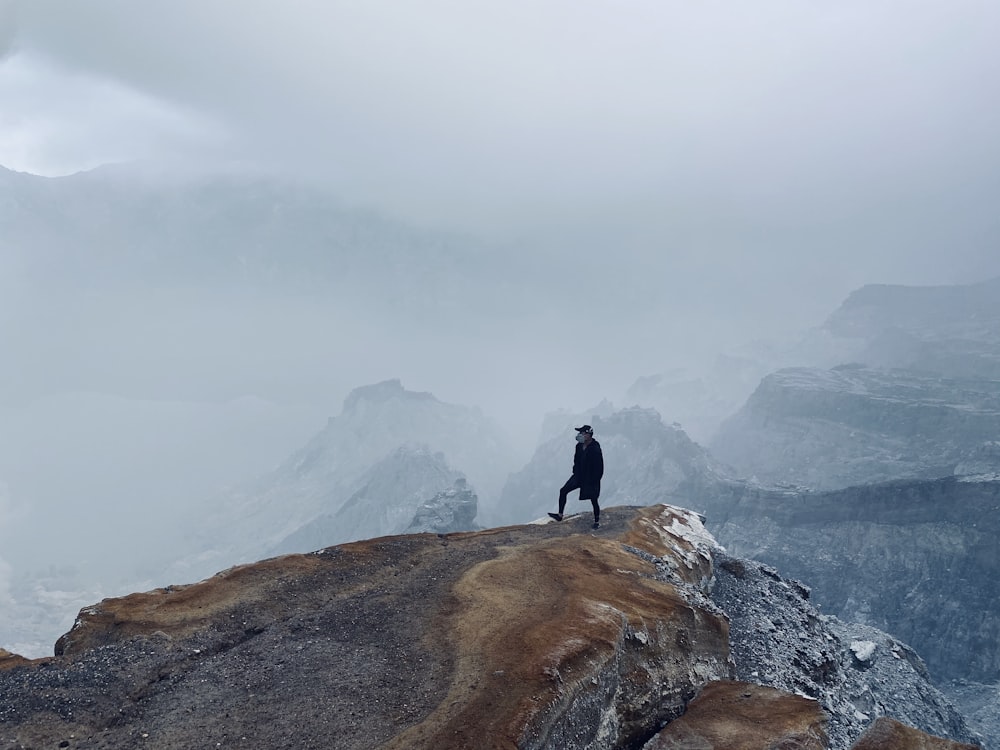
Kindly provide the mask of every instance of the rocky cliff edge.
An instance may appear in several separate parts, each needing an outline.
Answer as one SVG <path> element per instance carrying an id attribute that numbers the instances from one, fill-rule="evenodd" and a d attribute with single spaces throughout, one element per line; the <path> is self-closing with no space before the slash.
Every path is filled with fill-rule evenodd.
<path id="1" fill-rule="evenodd" d="M 680 747 L 659 732 L 693 705 L 715 722 L 739 719 L 726 705 L 753 703 L 766 719 L 766 746 L 828 748 L 820 704 L 804 696 L 782 701 L 752 685 L 733 682 L 729 619 L 710 599 L 715 545 L 695 514 L 668 506 L 611 509 L 601 530 L 588 534 L 588 518 L 456 534 L 386 537 L 234 568 L 199 583 L 110 599 L 82 610 L 72 630 L 57 642 L 56 657 L 29 663 L 7 658 L 0 663 L 0 747 L 114 748 L 129 747 L 357 748 L 601 748 Z M 714 736 L 693 711 L 682 728 L 703 738 Z M 780 716 L 765 707 L 782 705 Z"/>

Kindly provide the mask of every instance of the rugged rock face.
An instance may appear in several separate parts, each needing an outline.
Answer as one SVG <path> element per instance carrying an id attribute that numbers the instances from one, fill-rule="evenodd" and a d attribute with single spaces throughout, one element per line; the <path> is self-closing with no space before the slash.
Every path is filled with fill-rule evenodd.
<path id="1" fill-rule="evenodd" d="M 82 611 L 74 628 L 59 641 L 55 659 L 0 670 L 0 746 L 55 746 L 92 749 L 143 746 L 174 748 L 237 745 L 250 748 L 300 747 L 469 748 L 639 748 L 682 713 L 695 693 L 726 695 L 709 683 L 732 679 L 736 667 L 729 654 L 730 628 L 725 614 L 707 597 L 713 578 L 713 541 L 694 514 L 675 508 L 656 506 L 642 509 L 613 508 L 599 533 L 585 533 L 586 523 L 541 524 L 451 535 L 413 535 L 346 544 L 309 555 L 290 555 L 232 569 L 200 583 L 107 600 Z M 745 687 L 762 701 L 798 704 L 803 700 Z M 771 737 L 792 726 L 784 715 L 772 717 Z M 877 683 L 872 688 L 882 701 L 889 700 Z"/>
<path id="2" fill-rule="evenodd" d="M 372 534 L 398 532 L 405 528 L 418 504 L 464 475 L 481 494 L 498 491 L 513 455 L 500 429 L 477 409 L 440 402 L 432 394 L 406 391 L 397 379 L 356 389 L 346 398 L 341 415 L 330 419 L 325 429 L 271 473 L 221 498 L 192 532 L 183 560 L 174 569 L 189 579 L 202 576 L 227 565 L 259 559 L 321 516 L 338 517 L 329 528 L 320 522 L 320 527 L 337 532 L 333 538 L 306 530 L 305 548 L 314 548 L 340 541 L 362 538 Z M 398 525 L 380 525 L 370 501 L 374 495 L 407 499 L 415 490 L 413 479 L 393 468 L 392 454 L 402 447 L 404 459 L 412 452 L 417 439 L 421 450 L 442 454 L 450 467 L 447 477 L 407 507 Z M 326 539 L 319 546 L 311 543 L 319 537 Z M 399 486 L 390 486 L 393 477 L 399 480 Z M 416 469 L 423 477 L 430 469 Z"/>
<path id="3" fill-rule="evenodd" d="M 800 583 L 782 578 L 776 570 L 757 562 L 733 558 L 720 552 L 716 554 L 717 584 L 711 596 L 730 618 L 730 644 L 738 679 L 758 683 L 817 701 L 830 719 L 824 729 L 832 747 L 846 748 L 875 717 L 891 716 L 929 733 L 966 741 L 974 739 L 962 716 L 956 711 L 944 695 L 930 685 L 924 663 L 909 646 L 872 627 L 847 623 L 819 612 L 808 600 L 810 591 Z"/>
<path id="4" fill-rule="evenodd" d="M 438 493 L 432 498 L 418 508 L 409 526 L 405 529 L 405 533 L 450 533 L 474 529 L 477 510 L 477 496 L 467 485 L 464 479 L 458 479 L 453 487 Z"/>
<path id="5" fill-rule="evenodd" d="M 359 479 L 360 487 L 336 513 L 322 515 L 306 524 L 267 552 L 272 555 L 293 552 L 307 552 L 351 540 L 396 534 L 408 531 L 416 513 L 426 504 L 459 481 L 464 482 L 464 477 L 448 466 L 443 455 L 422 446 L 402 446 L 376 464 Z M 471 504 L 472 516 L 465 525 L 450 529 L 451 531 L 472 530 L 477 505 Z M 440 506 L 447 505 L 446 496 L 437 500 Z M 466 503 L 464 510 L 466 516 L 469 507 Z"/>
<path id="6" fill-rule="evenodd" d="M 980 735 L 991 740 L 989 747 L 995 747 L 1000 736 L 1000 683 L 987 684 L 966 680 L 959 680 L 942 685 L 941 689 L 948 698 L 962 713 L 971 729 Z"/>
<path id="7" fill-rule="evenodd" d="M 1000 678 L 1000 620 L 997 616 L 997 602 L 1000 598 L 1000 560 L 996 553 L 996 540 L 1000 532 L 1000 481 L 945 480 L 896 482 L 817 494 L 774 491 L 737 484 L 702 487 L 677 497 L 707 513 L 711 530 L 733 554 L 759 559 L 814 587 L 817 604 L 844 620 L 872 624 L 911 644 L 923 656 L 936 680 L 967 678 L 991 684 Z"/>
<path id="8" fill-rule="evenodd" d="M 651 409 L 631 408 L 619 410 L 604 418 L 593 417 L 592 424 L 605 456 L 606 469 L 601 492 L 601 506 L 643 504 L 660 501 L 666 493 L 692 479 L 715 475 L 722 470 L 705 450 L 692 441 L 679 427 L 665 425 L 657 412 Z M 526 522 L 557 509 L 559 489 L 571 475 L 575 434 L 571 428 L 561 435 L 540 445 L 528 465 L 521 471 L 511 475 L 501 495 L 499 506 L 504 522 L 517 523 Z M 590 502 L 578 504 L 578 492 L 569 496 L 567 513 L 590 510 Z"/>
<path id="9" fill-rule="evenodd" d="M 875 366 L 911 369 L 954 377 L 1000 379 L 1000 278 L 976 284 L 932 287 L 909 287 L 889 285 L 868 285 L 852 293 L 840 308 L 824 324 L 825 331 L 841 339 L 854 342 L 855 351 L 851 359 Z"/>
<path id="10" fill-rule="evenodd" d="M 1000 471 L 1000 454 L 990 448 L 1000 431 L 1000 381 L 952 379 L 900 370 L 877 370 L 859 366 L 844 366 L 826 370 L 803 368 L 785 369 L 767 376 L 742 409 L 723 424 L 710 445 L 713 454 L 743 475 L 767 484 L 789 484 L 822 490 L 906 478 L 937 478 L 958 472 Z"/>

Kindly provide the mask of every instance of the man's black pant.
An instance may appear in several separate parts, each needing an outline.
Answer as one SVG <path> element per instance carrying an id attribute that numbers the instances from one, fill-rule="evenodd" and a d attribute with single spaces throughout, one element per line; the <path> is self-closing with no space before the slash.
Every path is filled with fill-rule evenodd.
<path id="1" fill-rule="evenodd" d="M 561 487 L 559 495 L 559 505 L 558 512 L 560 516 L 563 515 L 567 499 L 567 494 L 574 490 L 580 489 L 581 485 L 579 478 L 573 476 Z M 599 522 L 600 512 L 600 508 L 598 498 L 594 496 L 591 500 L 593 509 L 595 522 Z"/>

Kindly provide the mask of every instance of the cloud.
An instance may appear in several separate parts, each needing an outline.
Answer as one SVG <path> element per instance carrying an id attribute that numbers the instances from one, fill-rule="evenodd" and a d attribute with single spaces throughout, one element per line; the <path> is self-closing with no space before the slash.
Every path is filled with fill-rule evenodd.
<path id="1" fill-rule="evenodd" d="M 10 592 L 12 577 L 12 567 L 0 557 L 0 604 L 7 606 L 11 605 L 13 601 Z"/>
<path id="2" fill-rule="evenodd" d="M 0 604 L 7 605 L 11 603 L 10 589 L 12 578 L 12 567 L 0 556 Z M 8 529 L 10 512 L 9 507 L 9 494 L 7 486 L 4 482 L 0 481 L 0 539 Z"/>
<path id="3" fill-rule="evenodd" d="M 47 175 L 67 174 L 111 162 L 155 158 L 168 153 L 174 159 L 187 154 L 190 158 L 211 148 L 218 158 L 225 135 L 222 127 L 199 114 L 128 88 L 116 80 L 99 77 L 89 72 L 71 72 L 29 54 L 15 53 L 0 66 L 0 98 L 5 105 L 0 112 L 0 163 L 11 169 Z"/>
<path id="4" fill-rule="evenodd" d="M 255 155 L 321 172 L 370 195 L 432 211 L 454 201 L 465 210 L 500 200 L 519 213 L 574 211 L 582 204 L 656 196 L 661 200 L 711 190 L 730 200 L 805 193 L 813 200 L 850 198 L 857 183 L 904 189 L 917 176 L 975 167 L 974 151 L 989 148 L 999 106 L 988 90 L 1000 57 L 987 30 L 1000 13 L 986 3 L 841 3 L 821 8 L 774 0 L 752 5 L 546 0 L 531 4 L 476 0 L 428 0 L 419 4 L 294 1 L 280 4 L 231 0 L 129 3 L 109 1 L 32 0 L 23 4 L 23 43 L 69 67 L 115 78 L 131 88 L 223 120 L 253 145 Z"/>
<path id="5" fill-rule="evenodd" d="M 49 66 L 36 87 L 48 103 L 0 136 L 54 172 L 56 165 L 181 152 L 203 161 L 240 158 L 323 181 L 348 197 L 418 221 L 499 233 L 557 249 L 632 258 L 649 279 L 663 277 L 667 293 L 686 293 L 711 277 L 726 277 L 709 292 L 715 305 L 774 304 L 776 289 L 799 290 L 804 301 L 826 310 L 853 286 L 869 281 L 962 281 L 996 267 L 980 259 L 1000 238 L 994 217 L 1000 169 L 1000 102 L 989 87 L 1000 75 L 1000 51 L 991 34 L 1000 22 L 1000 5 L 973 0 L 940 3 L 882 0 L 806 6 L 789 0 L 744 4 L 587 0 L 514 3 L 497 0 L 426 0 L 418 4 L 337 0 L 150 0 L 141 4 L 114 0 L 24 0 L 19 6 L 18 59 Z M 88 108 L 65 91 L 82 89 L 107 84 L 102 105 Z M 980 260 L 945 257 L 944 247 Z M 142 113 L 122 114 L 127 101 Z"/>
<path id="6" fill-rule="evenodd" d="M 0 0 L 0 60 L 7 56 L 12 50 L 16 34 L 17 27 L 16 20 L 16 0 Z"/>

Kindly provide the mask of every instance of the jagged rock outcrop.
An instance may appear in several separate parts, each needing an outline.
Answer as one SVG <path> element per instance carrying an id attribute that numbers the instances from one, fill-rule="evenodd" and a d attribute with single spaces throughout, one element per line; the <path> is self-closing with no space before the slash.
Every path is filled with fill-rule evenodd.
<path id="1" fill-rule="evenodd" d="M 440 492 L 418 508 L 411 522 L 403 533 L 450 533 L 474 529 L 477 510 L 477 496 L 463 479 L 458 479 L 452 488 Z"/>
<path id="2" fill-rule="evenodd" d="M 824 324 L 824 331 L 845 341 L 853 342 L 854 351 L 851 360 L 879 367 L 902 368 L 960 378 L 1000 379 L 1000 278 L 969 285 L 914 287 L 894 285 L 867 285 L 852 293 L 842 305 Z"/>
<path id="3" fill-rule="evenodd" d="M 717 549 L 695 514 L 677 508 L 655 506 L 641 509 L 615 508 L 599 533 L 586 533 L 587 523 L 569 521 L 440 536 L 428 534 L 379 538 L 233 568 L 203 582 L 107 600 L 82 610 L 74 628 L 59 641 L 55 659 L 0 671 L 0 745 L 106 749 L 147 745 L 168 749 L 238 744 L 243 747 L 420 748 L 638 748 L 672 724 L 699 691 L 735 676 L 729 649 L 731 630 L 725 613 L 709 598 Z"/>
<path id="4" fill-rule="evenodd" d="M 477 409 L 441 402 L 431 394 L 407 391 L 397 379 L 355 389 L 345 400 L 341 415 L 330 419 L 324 429 L 274 471 L 220 498 L 193 531 L 182 559 L 175 568 L 178 574 L 198 577 L 224 566 L 259 559 L 321 516 L 338 517 L 333 527 L 337 535 L 323 544 L 403 530 L 419 502 L 407 506 L 399 525 L 376 528 L 379 511 L 370 504 L 376 500 L 405 498 L 415 489 L 409 477 L 393 469 L 392 454 L 402 447 L 418 444 L 433 454 L 442 453 L 446 462 L 483 494 L 498 491 L 513 458 L 503 431 Z M 458 474 L 451 472 L 431 493 L 451 486 Z M 306 548 L 322 534 L 305 533 L 309 538 L 302 541 Z M 382 475 L 401 479 L 398 488 Z"/>
<path id="5" fill-rule="evenodd" d="M 893 634 L 918 650 L 937 680 L 964 678 L 989 683 L 1000 680 L 1000 558 L 996 553 L 996 540 L 1000 533 L 1000 481 L 969 481 L 954 477 L 930 481 L 907 481 L 857 487 L 826 493 L 781 492 L 743 484 L 718 484 L 684 491 L 672 499 L 706 512 L 710 529 L 732 554 L 761 560 L 814 588 L 816 603 L 844 620 L 867 623 Z"/>
<path id="6" fill-rule="evenodd" d="M 907 478 L 936 478 L 975 469 L 980 474 L 985 468 L 1000 472 L 1000 452 L 989 450 L 1000 429 L 1000 380 L 962 380 L 899 370 L 880 370 L 859 366 L 842 366 L 827 370 L 804 368 L 783 369 L 766 377 L 741 410 L 722 425 L 710 445 L 713 454 L 745 476 L 767 484 L 788 484 L 823 490 Z"/>
<path id="7" fill-rule="evenodd" d="M 360 488 L 335 513 L 322 515 L 295 531 L 270 550 L 268 554 L 311 551 L 346 541 L 409 532 L 410 523 L 423 506 L 465 478 L 449 467 L 443 454 L 434 452 L 423 446 L 402 446 L 370 468 L 358 481 Z M 449 530 L 456 531 L 473 529 L 476 507 L 474 501 L 471 506 L 472 517 L 465 523 Z M 458 518 L 460 524 L 470 508 L 467 504 Z M 447 506 L 446 498 L 439 498 L 438 505 Z"/>
<path id="8" fill-rule="evenodd" d="M 723 469 L 705 450 L 691 440 L 679 427 L 665 424 L 655 409 L 629 408 L 613 412 L 610 416 L 590 420 L 604 452 L 606 468 L 601 491 L 601 506 L 642 504 L 661 501 L 665 495 L 687 481 L 710 476 L 722 475 Z M 556 510 L 559 489 L 569 477 L 572 471 L 575 431 L 570 427 L 563 434 L 540 445 L 526 467 L 510 476 L 502 492 L 499 507 L 504 522 L 514 523 L 525 522 Z M 578 492 L 569 496 L 568 513 L 591 510 L 589 502 L 578 505 Z"/>
<path id="9" fill-rule="evenodd" d="M 980 735 L 991 740 L 988 747 L 996 747 L 1000 738 L 1000 683 L 986 684 L 962 679 L 941 685 L 941 690 L 963 715 L 970 728 Z"/>
<path id="10" fill-rule="evenodd" d="M 830 718 L 824 728 L 831 747 L 845 748 L 877 717 L 892 716 L 926 732 L 965 741 L 974 739 L 964 720 L 943 694 L 930 685 L 924 663 L 912 648 L 876 628 L 844 621 L 819 612 L 809 600 L 811 591 L 797 581 L 784 578 L 774 569 L 757 562 L 715 553 L 717 582 L 711 597 L 726 612 L 730 622 L 730 644 L 738 678 L 816 700 Z"/>

